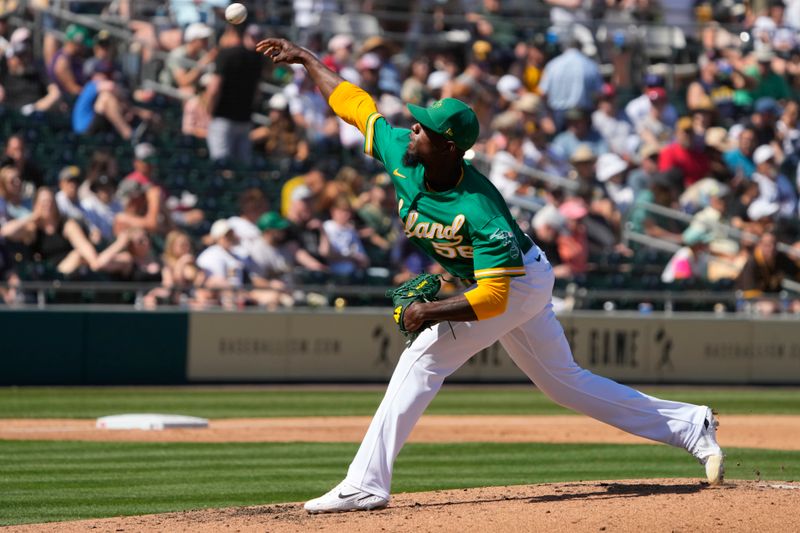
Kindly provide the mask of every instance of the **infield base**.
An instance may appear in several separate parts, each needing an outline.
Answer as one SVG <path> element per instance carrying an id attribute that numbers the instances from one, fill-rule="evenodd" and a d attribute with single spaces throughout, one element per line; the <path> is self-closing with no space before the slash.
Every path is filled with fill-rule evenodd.
<path id="1" fill-rule="evenodd" d="M 159 430 L 181 428 L 208 428 L 208 420 L 203 418 L 179 415 L 161 414 L 121 414 L 101 417 L 97 419 L 96 426 L 98 429 L 121 430 Z"/>

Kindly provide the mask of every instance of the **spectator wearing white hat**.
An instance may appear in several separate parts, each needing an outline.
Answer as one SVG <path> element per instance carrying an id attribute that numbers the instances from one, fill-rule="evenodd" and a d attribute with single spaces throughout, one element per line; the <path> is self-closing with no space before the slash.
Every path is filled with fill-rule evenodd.
<path id="1" fill-rule="evenodd" d="M 754 50 L 760 52 L 772 51 L 772 40 L 779 24 L 767 15 L 761 15 L 756 18 L 752 25 L 751 32 Z"/>
<path id="2" fill-rule="evenodd" d="M 210 230 L 209 239 L 214 243 L 204 250 L 197 258 L 197 265 L 203 272 L 206 277 L 203 288 L 219 291 L 215 294 L 203 291 L 203 299 L 214 301 L 219 300 L 225 308 L 245 304 L 248 298 L 247 292 L 242 289 L 250 281 L 256 286 L 260 280 L 258 275 L 252 274 L 256 269 L 255 265 L 247 258 L 238 255 L 234 250 L 240 242 L 233 228 L 225 218 L 215 221 Z"/>
<path id="3" fill-rule="evenodd" d="M 596 177 L 598 181 L 604 189 L 607 196 L 613 204 L 613 211 L 615 215 L 615 221 L 618 225 L 620 215 L 624 217 L 633 203 L 634 197 L 633 189 L 626 184 L 626 175 L 629 167 L 628 163 L 615 153 L 612 152 L 601 155 L 597 160 L 596 165 Z"/>
<path id="4" fill-rule="evenodd" d="M 780 206 L 776 203 L 760 197 L 758 197 L 750 203 L 747 209 L 747 216 L 751 222 L 750 227 L 757 231 L 772 227 L 780 210 Z"/>
<path id="5" fill-rule="evenodd" d="M 797 192 L 789 179 L 784 175 L 780 173 L 776 158 L 775 149 L 770 145 L 761 145 L 754 151 L 753 158 L 756 168 L 752 178 L 759 186 L 759 198 L 779 206 L 778 216 L 786 218 L 797 217 Z"/>
<path id="6" fill-rule="evenodd" d="M 354 42 L 351 36 L 347 34 L 337 34 L 330 39 L 327 46 L 328 52 L 322 60 L 326 66 L 346 79 L 350 76 L 357 75 L 356 71 L 353 69 L 352 60 L 354 46 Z"/>
<path id="7" fill-rule="evenodd" d="M 159 77 L 160 83 L 178 88 L 189 93 L 194 93 L 196 83 L 216 58 L 217 54 L 217 47 L 209 49 L 209 41 L 214 31 L 208 26 L 200 22 L 196 22 L 188 25 L 184 31 L 184 44 L 172 50 L 169 54 Z"/>
<path id="8" fill-rule="evenodd" d="M 553 267 L 554 273 L 557 278 L 565 278 L 571 276 L 572 272 L 569 265 L 563 263 L 559 254 L 558 240 L 560 235 L 565 229 L 565 225 L 566 221 L 564 217 L 555 206 L 548 204 L 538 210 L 531 221 L 532 237 L 544 254 L 548 261 Z"/>
<path id="9" fill-rule="evenodd" d="M 214 222 L 208 234 L 212 244 L 197 257 L 197 264 L 209 277 L 207 286 L 241 287 L 245 281 L 245 259 L 234 254 L 234 249 L 239 243 L 239 239 L 227 219 L 221 219 Z"/>
<path id="10" fill-rule="evenodd" d="M 512 103 L 517 102 L 525 91 L 523 85 L 520 79 L 511 74 L 505 74 L 499 78 L 496 84 L 496 89 L 500 97 L 498 104 L 499 109 L 504 110 L 508 109 Z"/>
<path id="11" fill-rule="evenodd" d="M 268 105 L 268 114 L 269 124 L 255 128 L 250 135 L 251 140 L 255 146 L 261 146 L 266 154 L 272 157 L 289 159 L 298 166 L 310 156 L 310 150 L 302 130 L 294 121 L 289 111 L 289 99 L 282 93 L 276 93 L 269 98 Z"/>
<path id="12" fill-rule="evenodd" d="M 451 73 L 445 70 L 434 70 L 427 78 L 426 86 L 430 93 L 430 98 L 434 100 L 439 99 L 445 95 L 443 93 L 452 79 Z"/>
<path id="13" fill-rule="evenodd" d="M 361 80 L 360 85 L 365 91 L 374 96 L 379 96 L 380 92 L 379 84 L 380 78 L 380 71 L 382 64 L 381 57 L 374 53 L 370 52 L 361 56 L 357 61 L 355 66 Z"/>

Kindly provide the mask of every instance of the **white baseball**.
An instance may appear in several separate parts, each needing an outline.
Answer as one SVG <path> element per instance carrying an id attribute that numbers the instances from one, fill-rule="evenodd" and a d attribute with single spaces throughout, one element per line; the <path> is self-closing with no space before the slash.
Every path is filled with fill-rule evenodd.
<path id="1" fill-rule="evenodd" d="M 225 17 L 228 22 L 232 24 L 236 25 L 240 24 L 246 20 L 247 16 L 247 9 L 243 4 L 239 3 L 232 3 L 226 8 L 225 13 Z"/>

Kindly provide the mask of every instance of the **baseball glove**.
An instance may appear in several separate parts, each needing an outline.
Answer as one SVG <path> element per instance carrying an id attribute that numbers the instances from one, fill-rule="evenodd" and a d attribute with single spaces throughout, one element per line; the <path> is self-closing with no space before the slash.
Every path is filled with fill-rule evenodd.
<path id="1" fill-rule="evenodd" d="M 434 324 L 434 322 L 426 322 L 419 331 L 411 332 L 406 329 L 404 323 L 404 315 L 407 308 L 414 303 L 419 302 L 429 302 L 437 300 L 437 295 L 441 287 L 440 275 L 426 274 L 421 274 L 416 277 L 404 283 L 392 290 L 386 291 L 386 296 L 392 299 L 394 311 L 393 316 L 400 330 L 409 340 L 413 340 L 421 330 L 426 328 Z"/>

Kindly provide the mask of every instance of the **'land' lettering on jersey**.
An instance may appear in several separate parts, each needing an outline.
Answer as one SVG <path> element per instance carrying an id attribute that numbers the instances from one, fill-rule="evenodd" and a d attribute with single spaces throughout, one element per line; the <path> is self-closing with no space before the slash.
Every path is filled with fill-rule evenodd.
<path id="1" fill-rule="evenodd" d="M 460 180 L 454 187 L 446 191 L 432 191 L 425 186 L 424 166 L 405 164 L 404 157 L 409 141 L 409 130 L 391 127 L 379 114 L 373 114 L 368 122 L 365 151 L 382 162 L 392 177 L 398 202 L 398 213 L 402 222 L 405 236 L 416 246 L 453 276 L 469 280 L 476 280 L 489 277 L 526 275 L 522 257 L 532 246 L 532 242 L 516 224 L 500 194 L 488 179 L 467 162 L 463 162 Z"/>

